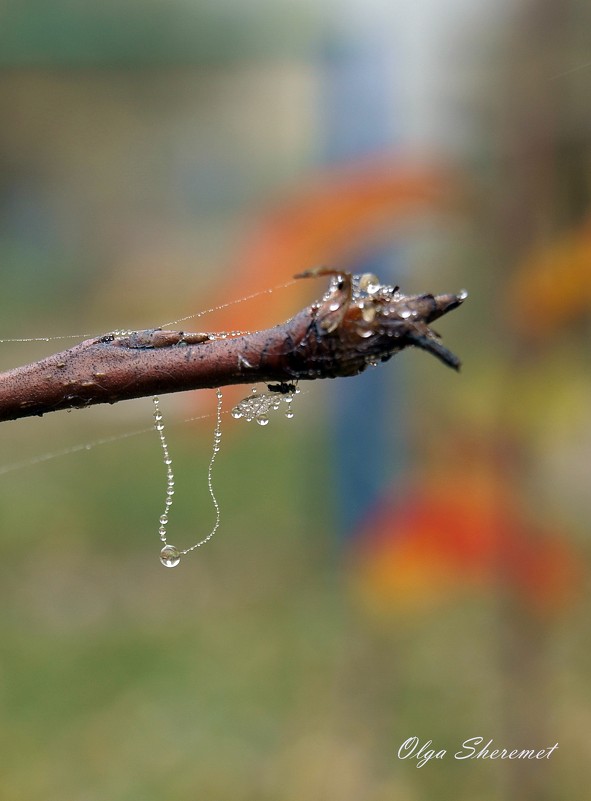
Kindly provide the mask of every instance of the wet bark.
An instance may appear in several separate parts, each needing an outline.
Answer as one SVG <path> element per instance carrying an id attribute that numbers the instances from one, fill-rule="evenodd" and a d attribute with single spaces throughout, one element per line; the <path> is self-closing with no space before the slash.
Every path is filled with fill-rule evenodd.
<path id="1" fill-rule="evenodd" d="M 429 351 L 452 368 L 459 369 L 459 360 L 438 342 L 438 336 L 428 327 L 429 323 L 456 307 L 465 299 L 465 293 L 435 296 L 428 294 L 411 296 L 403 295 L 396 288 L 368 283 L 368 289 L 360 288 L 351 275 L 322 270 L 302 275 L 332 275 L 329 288 L 321 299 L 301 311 L 288 321 L 273 328 L 239 336 L 208 332 L 188 333 L 157 329 L 132 332 L 116 332 L 82 342 L 48 358 L 0 374 L 0 422 L 55 411 L 154 395 L 235 384 L 280 383 L 357 375 L 373 362 L 384 361 L 410 345 Z"/>

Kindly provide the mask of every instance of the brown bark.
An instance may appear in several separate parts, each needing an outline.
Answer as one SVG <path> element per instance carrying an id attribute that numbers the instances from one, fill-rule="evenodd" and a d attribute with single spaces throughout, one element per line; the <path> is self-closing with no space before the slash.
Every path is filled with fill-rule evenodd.
<path id="1" fill-rule="evenodd" d="M 322 299 L 301 311 L 285 323 L 270 329 L 234 337 L 208 333 L 189 334 L 158 329 L 134 332 L 117 332 L 83 342 L 69 349 L 34 363 L 0 374 L 0 422 L 70 408 L 78 408 L 100 403 L 113 403 L 132 398 L 234 384 L 264 382 L 288 382 L 356 375 L 374 361 L 385 361 L 403 348 L 412 345 L 428 350 L 450 366 L 459 369 L 459 360 L 439 343 L 427 324 L 463 302 L 465 294 L 404 296 L 390 287 L 372 287 L 369 293 L 355 288 L 349 275 L 322 270 L 315 273 L 333 275 L 331 285 Z"/>

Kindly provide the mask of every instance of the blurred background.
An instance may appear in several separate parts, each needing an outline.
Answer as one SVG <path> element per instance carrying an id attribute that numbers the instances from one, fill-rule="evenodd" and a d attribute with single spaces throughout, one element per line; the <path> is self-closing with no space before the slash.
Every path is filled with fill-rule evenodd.
<path id="1" fill-rule="evenodd" d="M 265 429 L 226 417 L 213 479 L 223 518 L 215 539 L 170 572 L 159 565 L 157 523 L 164 497 L 165 474 L 156 434 L 148 433 L 17 469 L 23 460 L 151 425 L 150 399 L 2 424 L 0 478 L 0 796 L 8 801 L 148 801 L 196 798 L 241 801 L 499 801 L 586 798 L 591 752 L 591 654 L 588 580 L 591 512 L 591 379 L 588 354 L 591 302 L 591 159 L 590 155 L 591 7 L 582 0 L 299 0 L 133 0 L 114 2 L 20 0 L 0 8 L 0 339 L 101 333 L 117 328 L 151 327 L 286 282 L 296 272 L 322 262 L 374 273 L 409 292 L 470 290 L 470 302 L 439 324 L 447 345 L 464 359 L 459 377 L 422 352 L 408 352 L 358 378 L 303 384 L 292 422 L 277 416 Z M 177 482 L 168 540 L 185 548 L 208 533 L 214 520 L 206 480 L 213 428 L 213 391 L 162 398 Z M 194 321 L 191 330 L 253 329 L 279 322 L 323 292 L 323 283 L 302 282 Z M 509 750 L 560 745 L 550 761 L 455 761 L 461 742 L 479 736 Z M 69 343 L 0 344 L 1 369 L 35 360 Z M 422 768 L 397 758 L 399 746 L 412 735 L 449 755 Z M 250 389 L 226 391 L 226 410 Z"/>

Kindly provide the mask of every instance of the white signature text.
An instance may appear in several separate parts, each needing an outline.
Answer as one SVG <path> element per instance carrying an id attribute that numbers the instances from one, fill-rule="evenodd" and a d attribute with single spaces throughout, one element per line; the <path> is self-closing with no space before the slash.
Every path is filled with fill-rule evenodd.
<path id="1" fill-rule="evenodd" d="M 480 736 L 467 739 L 462 744 L 460 749 L 452 755 L 456 760 L 477 759 L 488 759 L 492 760 L 503 759 L 513 760 L 518 759 L 536 760 L 549 759 L 553 752 L 558 749 L 558 743 L 545 748 L 517 749 L 510 750 L 506 748 L 499 748 L 493 747 L 493 739 L 489 739 L 485 744 L 485 738 Z M 442 760 L 447 754 L 447 749 L 436 749 L 430 739 L 421 745 L 419 737 L 413 736 L 404 741 L 399 748 L 397 753 L 398 759 L 417 759 L 417 767 L 421 768 L 431 760 Z"/>

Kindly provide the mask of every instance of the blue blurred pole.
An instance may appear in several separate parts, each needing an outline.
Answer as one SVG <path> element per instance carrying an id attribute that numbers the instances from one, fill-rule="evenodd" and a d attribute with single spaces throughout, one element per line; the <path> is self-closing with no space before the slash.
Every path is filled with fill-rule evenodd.
<path id="1" fill-rule="evenodd" d="M 323 70 L 322 116 L 325 121 L 324 159 L 333 167 L 376 153 L 392 150 L 398 138 L 395 122 L 394 49 L 391 30 L 374 10 L 362 18 L 359 4 L 351 6 L 349 15 L 345 4 L 340 18 L 341 28 L 325 48 Z M 373 506 L 386 485 L 391 486 L 396 473 L 401 473 L 406 459 L 402 369 L 402 363 L 395 363 L 396 381 L 391 380 L 392 367 L 369 368 L 364 374 L 347 383 L 346 392 L 339 387 L 330 387 L 332 472 L 337 514 L 337 529 L 342 540 L 351 537 Z M 381 247 L 366 255 L 355 268 L 357 272 L 373 272 L 384 281 L 404 284 L 404 254 L 402 246 L 393 245 Z"/>

